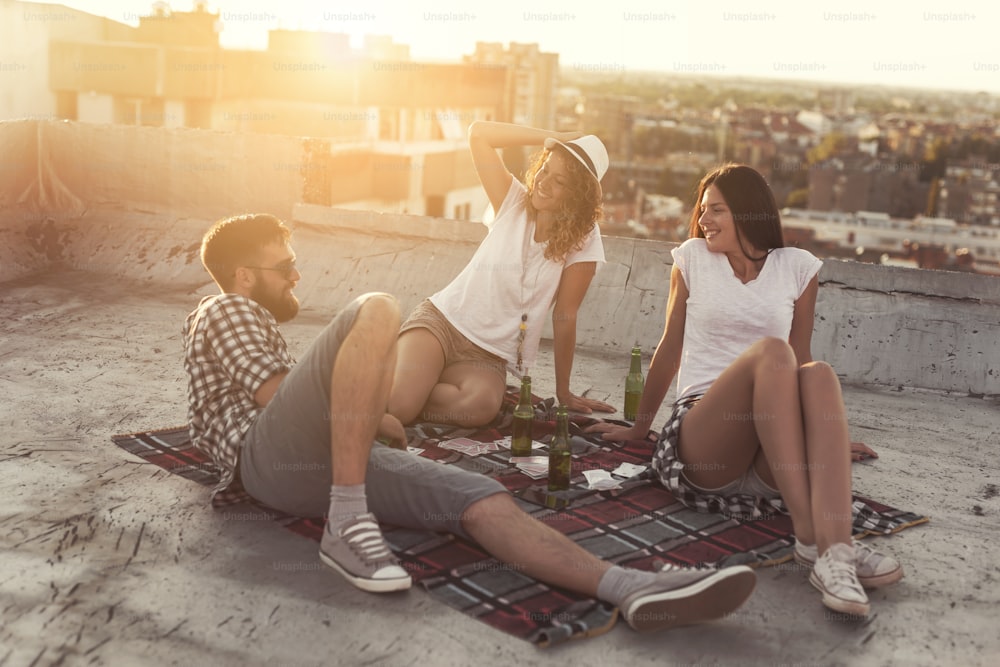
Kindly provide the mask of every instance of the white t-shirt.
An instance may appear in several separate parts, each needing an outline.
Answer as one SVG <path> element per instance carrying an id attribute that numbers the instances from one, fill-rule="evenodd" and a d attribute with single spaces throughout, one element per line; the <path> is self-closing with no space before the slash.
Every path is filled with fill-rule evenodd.
<path id="1" fill-rule="evenodd" d="M 689 395 L 704 393 L 720 374 L 753 343 L 765 337 L 774 337 L 787 340 L 790 334 L 795 302 L 822 266 L 822 261 L 804 249 L 788 247 L 775 249 L 770 252 L 757 278 L 745 284 L 736 277 L 725 253 L 709 251 L 703 238 L 691 238 L 672 251 L 674 261 L 680 270 L 689 292 L 687 303 L 682 355 L 677 380 L 677 400 Z"/>
<path id="2" fill-rule="evenodd" d="M 530 369 L 534 362 L 547 315 L 554 302 L 563 269 L 578 262 L 597 262 L 599 267 L 605 260 L 602 238 L 596 224 L 579 250 L 570 253 L 561 263 L 544 258 L 545 243 L 534 242 L 535 225 L 527 219 L 525 186 L 513 177 L 510 189 L 492 222 L 487 223 L 488 233 L 465 268 L 448 286 L 430 297 L 431 301 L 463 335 L 478 346 L 506 360 L 510 371 L 516 375 L 517 346 L 522 313 L 527 313 L 527 327 L 522 354 L 524 367 Z"/>

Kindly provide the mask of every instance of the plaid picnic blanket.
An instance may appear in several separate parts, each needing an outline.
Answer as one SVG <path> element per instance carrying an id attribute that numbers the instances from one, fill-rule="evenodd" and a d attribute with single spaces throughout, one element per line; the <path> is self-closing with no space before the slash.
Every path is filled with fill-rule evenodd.
<path id="1" fill-rule="evenodd" d="M 696 512 L 680 504 L 649 472 L 654 443 L 651 439 L 609 444 L 581 430 L 593 420 L 587 417 L 572 417 L 570 427 L 574 470 L 569 491 L 549 494 L 545 477 L 534 479 L 511 465 L 508 444 L 517 389 L 509 386 L 502 411 L 491 425 L 475 430 L 440 424 L 420 424 L 407 428 L 409 446 L 421 450 L 418 455 L 496 478 L 510 490 L 523 510 L 561 532 L 597 556 L 620 565 L 651 570 L 666 562 L 691 565 L 725 566 L 734 564 L 771 565 L 790 560 L 794 540 L 788 515 L 777 513 L 756 519 L 743 516 Z M 541 583 L 496 560 L 474 544 L 451 535 L 384 526 L 385 537 L 415 581 L 437 599 L 500 630 L 542 646 L 607 632 L 617 621 L 617 610 L 600 601 Z M 191 445 L 186 426 L 113 436 L 113 441 L 125 450 L 171 472 L 211 488 L 219 475 L 205 455 Z M 925 522 L 929 519 L 855 495 L 855 535 L 888 534 Z M 631 478 L 617 477 L 620 489 L 592 490 L 582 472 L 593 470 L 617 471 L 623 463 L 647 469 Z M 533 439 L 544 444 L 554 435 L 554 400 L 548 399 L 536 401 Z M 319 541 L 324 519 L 295 517 L 268 510 L 287 529 Z"/>

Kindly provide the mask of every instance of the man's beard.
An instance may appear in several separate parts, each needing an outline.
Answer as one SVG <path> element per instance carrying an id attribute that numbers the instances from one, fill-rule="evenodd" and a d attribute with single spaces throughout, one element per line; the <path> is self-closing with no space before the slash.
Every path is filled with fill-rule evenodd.
<path id="1" fill-rule="evenodd" d="M 273 315 L 276 321 L 280 323 L 289 321 L 295 317 L 299 310 L 299 303 L 296 297 L 292 294 L 285 295 L 283 291 L 277 294 L 272 294 L 267 292 L 259 282 L 252 288 L 250 297 Z"/>

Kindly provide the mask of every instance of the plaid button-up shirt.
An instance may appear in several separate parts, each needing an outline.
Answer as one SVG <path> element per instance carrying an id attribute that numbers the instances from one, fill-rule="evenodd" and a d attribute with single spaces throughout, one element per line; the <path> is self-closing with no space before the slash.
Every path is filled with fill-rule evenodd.
<path id="1" fill-rule="evenodd" d="M 221 479 L 210 495 L 214 507 L 249 499 L 239 484 L 233 484 L 242 438 L 262 410 L 255 402 L 254 395 L 261 385 L 276 374 L 289 371 L 294 363 L 272 314 L 253 300 L 237 294 L 225 293 L 204 298 L 186 320 L 183 331 L 185 357 L 184 365 L 188 375 L 189 429 L 193 444 L 208 455 L 220 471 Z"/>

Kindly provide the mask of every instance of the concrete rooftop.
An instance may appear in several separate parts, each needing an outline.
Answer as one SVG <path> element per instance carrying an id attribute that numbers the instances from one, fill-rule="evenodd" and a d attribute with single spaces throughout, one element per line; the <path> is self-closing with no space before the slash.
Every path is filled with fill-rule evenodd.
<path id="1" fill-rule="evenodd" d="M 873 618 L 863 625 L 831 620 L 802 571 L 788 566 L 760 569 L 758 589 L 745 606 L 725 620 L 657 635 L 638 635 L 622 623 L 605 635 L 543 650 L 494 630 L 434 600 L 421 590 L 381 597 L 357 591 L 317 562 L 317 545 L 244 508 L 212 512 L 204 488 L 137 460 L 110 443 L 115 433 L 182 424 L 187 416 L 179 330 L 184 317 L 211 286 L 193 256 L 196 241 L 218 211 L 88 200 L 84 188 L 57 199 L 49 183 L 47 207 L 38 195 L 19 205 L 0 188 L 0 382 L 5 400 L 0 408 L 0 498 L 0 665 L 103 664 L 322 665 L 614 664 L 987 665 L 1000 658 L 997 623 L 1000 594 L 997 443 L 1000 439 L 997 335 L 1000 288 L 984 277 L 895 270 L 829 261 L 823 270 L 813 354 L 842 371 L 852 437 L 873 446 L 880 459 L 853 465 L 856 492 L 931 517 L 931 522 L 874 542 L 903 561 L 908 576 L 898 585 L 871 593 Z M 407 308 L 458 272 L 478 240 L 475 226 L 417 218 L 346 213 L 291 205 L 303 275 L 301 317 L 283 327 L 293 352 L 301 352 L 337 308 L 356 294 L 376 287 L 393 292 Z M 605 238 L 609 261 L 588 295 L 573 388 L 620 405 L 630 343 L 638 336 L 649 359 L 662 325 L 670 249 L 659 243 Z M 545 343 L 534 375 L 537 394 L 553 394 L 551 356 Z M 224 200 L 215 209 L 247 210 Z"/>

